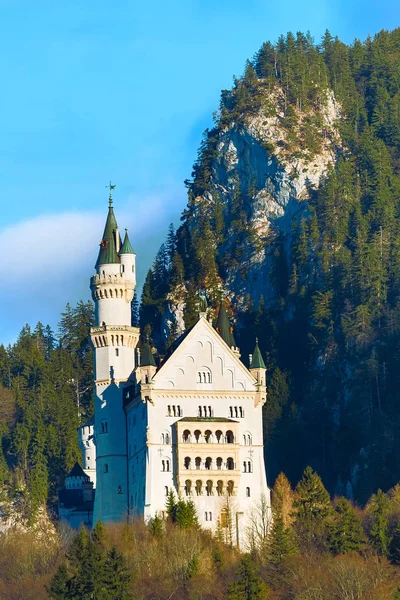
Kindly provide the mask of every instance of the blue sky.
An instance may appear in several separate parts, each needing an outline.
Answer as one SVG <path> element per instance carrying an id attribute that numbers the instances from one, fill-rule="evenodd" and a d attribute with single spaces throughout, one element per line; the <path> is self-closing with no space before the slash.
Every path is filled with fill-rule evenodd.
<path id="1" fill-rule="evenodd" d="M 189 177 L 203 130 L 212 123 L 212 113 L 218 106 L 220 90 L 231 86 L 233 75 L 241 75 L 246 58 L 252 57 L 265 40 L 275 41 L 282 32 L 310 30 L 317 41 L 326 28 L 346 42 L 372 34 L 383 28 L 392 29 L 400 25 L 400 3 L 390 0 L 282 0 L 157 0 L 139 1 L 67 0 L 60 2 L 44 0 L 0 0 L 0 163 L 1 185 L 0 267 L 5 279 L 0 297 L 0 343 L 11 343 L 26 322 L 34 325 L 39 320 L 54 327 L 66 303 L 89 298 L 88 281 L 96 257 L 107 206 L 106 184 L 111 178 L 117 185 L 114 196 L 119 228 L 129 227 L 136 252 L 141 282 L 171 221 L 177 224 L 186 200 L 183 180 Z"/>

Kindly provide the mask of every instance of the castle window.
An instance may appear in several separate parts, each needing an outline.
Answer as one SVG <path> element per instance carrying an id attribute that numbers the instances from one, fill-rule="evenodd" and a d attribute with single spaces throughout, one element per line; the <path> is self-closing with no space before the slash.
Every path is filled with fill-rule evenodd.
<path id="1" fill-rule="evenodd" d="M 202 408 L 203 407 L 199 406 L 198 411 L 198 416 L 201 417 L 202 417 Z"/>
<path id="2" fill-rule="evenodd" d="M 211 521 L 212 521 L 212 512 L 209 511 L 208 516 L 208 520 Z"/>
<path id="3" fill-rule="evenodd" d="M 167 416 L 171 416 L 171 406 L 168 406 L 167 409 Z"/>
<path id="4" fill-rule="evenodd" d="M 169 472 L 170 470 L 170 461 L 168 460 L 166 460 L 166 471 Z"/>
<path id="5" fill-rule="evenodd" d="M 166 470 L 165 467 L 165 462 L 166 461 L 162 460 L 162 471 L 164 472 Z"/>
<path id="6" fill-rule="evenodd" d="M 250 495 L 250 487 L 246 487 L 246 497 L 250 497 L 251 493 Z"/>
<path id="7" fill-rule="evenodd" d="M 208 521 L 208 511 L 206 511 L 205 514 L 205 521 Z"/>
<path id="8" fill-rule="evenodd" d="M 202 495 L 202 484 L 201 480 L 197 480 L 196 483 L 195 490 L 196 488 L 196 495 L 198 496 Z"/>
<path id="9" fill-rule="evenodd" d="M 238 411 L 237 407 L 234 408 L 235 415 L 236 419 L 238 416 Z"/>
<path id="10" fill-rule="evenodd" d="M 252 464 L 250 460 L 248 461 L 247 462 L 247 472 L 250 473 L 252 472 Z"/>
<path id="11" fill-rule="evenodd" d="M 104 473 L 108 473 L 108 464 L 104 464 L 103 471 Z"/>
<path id="12" fill-rule="evenodd" d="M 227 490 L 228 496 L 232 496 L 234 493 L 234 482 L 232 481 L 228 481 L 227 486 Z"/>
<path id="13" fill-rule="evenodd" d="M 245 460 L 243 463 L 243 472 L 246 473 L 247 471 L 247 464 Z"/>
<path id="14" fill-rule="evenodd" d="M 191 482 L 190 480 L 186 480 L 185 483 L 185 494 L 186 496 L 190 496 L 191 494 Z"/>
<path id="15" fill-rule="evenodd" d="M 222 464 L 223 462 L 221 457 L 218 457 L 216 460 L 216 462 L 217 470 L 221 470 L 222 468 Z"/>
<path id="16" fill-rule="evenodd" d="M 244 416 L 243 408 L 241 407 L 239 407 L 239 413 L 241 418 L 245 417 Z"/>
<path id="17" fill-rule="evenodd" d="M 133 506 L 133 494 L 132 496 L 131 494 L 130 499 L 131 509 Z"/>
<path id="18" fill-rule="evenodd" d="M 212 443 L 212 432 L 210 430 L 206 430 L 204 435 L 206 443 Z"/>
<path id="19" fill-rule="evenodd" d="M 229 409 L 230 417 L 233 417 L 233 409 L 231 406 Z"/>
<path id="20" fill-rule="evenodd" d="M 176 416 L 176 409 L 175 405 L 172 407 L 173 411 L 173 416 Z"/>
<path id="21" fill-rule="evenodd" d="M 164 490 L 165 494 L 165 496 L 168 496 L 169 492 L 168 486 L 165 486 Z"/>
<path id="22" fill-rule="evenodd" d="M 191 458 L 189 457 L 185 457 L 184 461 L 184 465 L 186 469 L 190 469 L 191 462 Z"/>
<path id="23" fill-rule="evenodd" d="M 101 433 L 104 434 L 108 433 L 108 425 L 107 421 L 103 420 L 102 422 L 101 420 Z"/>
<path id="24" fill-rule="evenodd" d="M 207 416 L 212 417 L 213 415 L 212 407 L 210 406 L 208 407 L 209 415 Z"/>
<path id="25" fill-rule="evenodd" d="M 217 438 L 217 443 L 223 443 L 223 436 L 222 431 L 218 430 L 217 430 L 215 434 L 216 440 Z"/>
<path id="26" fill-rule="evenodd" d="M 227 460 L 226 465 L 228 470 L 234 470 L 234 462 L 233 458 L 229 457 Z"/>
<path id="27" fill-rule="evenodd" d="M 122 486 L 119 485 L 117 489 L 117 494 L 122 494 Z"/>
<path id="28" fill-rule="evenodd" d="M 217 492 L 218 496 L 222 496 L 223 494 L 223 482 L 222 480 L 218 480 L 217 483 Z"/>
<path id="29" fill-rule="evenodd" d="M 186 443 L 190 443 L 191 435 L 189 430 L 184 430 L 183 435 L 183 442 Z"/>
<path id="30" fill-rule="evenodd" d="M 200 457 L 196 457 L 195 460 L 195 468 L 198 470 L 202 469 L 201 468 L 201 459 Z"/>
<path id="31" fill-rule="evenodd" d="M 207 470 L 211 470 L 212 468 L 212 461 L 211 457 L 207 457 L 205 461 L 205 467 Z"/>
<path id="32" fill-rule="evenodd" d="M 196 442 L 197 443 L 201 442 L 200 441 L 201 433 L 199 430 L 195 430 L 194 434 Z"/>
<path id="33" fill-rule="evenodd" d="M 182 416 L 181 410 L 180 406 L 177 406 L 177 416 Z"/>
<path id="34" fill-rule="evenodd" d="M 230 430 L 229 429 L 226 433 L 226 443 L 234 443 L 234 436 L 232 431 Z"/>
<path id="35" fill-rule="evenodd" d="M 210 480 L 209 479 L 206 483 L 206 492 L 207 496 L 209 496 L 213 495 L 212 489 L 213 485 L 212 481 Z"/>

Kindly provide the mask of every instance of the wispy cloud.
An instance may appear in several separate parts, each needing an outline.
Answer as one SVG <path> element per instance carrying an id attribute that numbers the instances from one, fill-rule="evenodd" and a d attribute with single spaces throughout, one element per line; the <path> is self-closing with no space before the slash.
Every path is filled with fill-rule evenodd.
<path id="1" fill-rule="evenodd" d="M 38 321 L 56 326 L 60 313 L 68 301 L 72 304 L 83 298 L 89 298 L 89 277 L 93 272 L 107 211 L 107 205 L 102 211 L 90 212 L 66 212 L 59 214 L 46 214 L 16 224 L 0 231 L 0 262 L 1 272 L 4 277 L 0 299 L 0 312 L 3 316 L 0 322 L 0 343 L 11 343 L 25 323 L 33 325 Z M 152 261 L 159 245 L 164 238 L 168 222 L 177 215 L 176 195 L 171 192 L 139 199 L 131 198 L 115 209 L 120 229 L 128 228 L 131 240 L 137 254 L 139 285 Z"/>

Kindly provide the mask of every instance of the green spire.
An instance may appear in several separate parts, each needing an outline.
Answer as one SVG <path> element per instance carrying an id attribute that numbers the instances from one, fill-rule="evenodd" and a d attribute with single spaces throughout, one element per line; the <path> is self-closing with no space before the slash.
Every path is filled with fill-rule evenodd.
<path id="1" fill-rule="evenodd" d="M 109 209 L 105 227 L 102 239 L 100 243 L 100 248 L 96 264 L 96 268 L 102 264 L 111 264 L 120 262 L 116 250 L 116 239 L 118 227 L 115 215 L 113 209 L 112 198 L 110 194 L 109 203 Z"/>
<path id="2" fill-rule="evenodd" d="M 236 343 L 232 333 L 232 329 L 229 322 L 225 307 L 224 301 L 221 295 L 221 299 L 219 311 L 216 324 L 216 329 L 222 338 L 229 347 L 236 347 Z"/>
<path id="3" fill-rule="evenodd" d="M 152 366 L 156 367 L 156 365 L 153 353 L 152 353 L 150 345 L 148 339 L 147 339 L 143 346 L 141 355 L 140 366 Z"/>
<path id="4" fill-rule="evenodd" d="M 250 369 L 260 369 L 258 368 L 264 369 L 266 368 L 261 352 L 258 345 L 258 338 L 256 338 L 256 343 L 251 362 Z"/>
<path id="5" fill-rule="evenodd" d="M 125 229 L 125 237 L 121 248 L 119 254 L 135 254 L 129 239 L 127 229 Z"/>

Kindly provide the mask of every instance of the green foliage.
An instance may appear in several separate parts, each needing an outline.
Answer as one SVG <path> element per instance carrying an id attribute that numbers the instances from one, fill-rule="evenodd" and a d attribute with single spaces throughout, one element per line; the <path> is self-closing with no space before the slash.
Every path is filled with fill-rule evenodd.
<path id="1" fill-rule="evenodd" d="M 376 550 L 379 555 L 388 556 L 391 539 L 389 528 L 388 514 L 389 512 L 389 500 L 380 488 L 377 493 L 372 496 L 369 503 L 372 519 L 372 523 L 369 531 L 369 535 L 371 546 Z"/>
<path id="2" fill-rule="evenodd" d="M 297 485 L 295 491 L 296 494 L 293 506 L 294 508 L 296 521 L 302 523 L 310 523 L 314 521 L 320 523 L 327 518 L 331 510 L 330 503 L 330 497 L 322 482 L 320 477 L 313 471 L 311 467 L 307 467 L 304 471 L 301 479 Z"/>
<path id="3" fill-rule="evenodd" d="M 341 497 L 337 502 L 335 508 L 335 512 L 332 523 L 329 529 L 329 546 L 331 551 L 334 555 L 339 554 L 344 554 L 350 552 L 357 552 L 361 550 L 365 541 L 361 520 L 355 512 L 350 503 L 345 498 Z"/>
<path id="4" fill-rule="evenodd" d="M 234 582 L 230 585 L 226 596 L 231 600 L 265 600 L 268 596 L 268 591 L 263 581 L 256 571 L 254 563 L 249 555 L 245 555 L 241 560 Z"/>
<path id="5" fill-rule="evenodd" d="M 192 500 L 186 501 L 180 498 L 176 499 L 175 495 L 172 489 L 171 489 L 168 495 L 166 505 L 166 511 L 171 522 L 178 525 L 182 529 L 186 529 L 198 526 L 198 520 L 195 506 Z"/>

